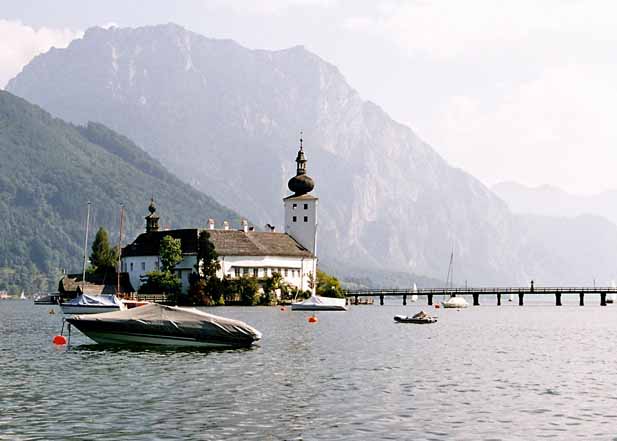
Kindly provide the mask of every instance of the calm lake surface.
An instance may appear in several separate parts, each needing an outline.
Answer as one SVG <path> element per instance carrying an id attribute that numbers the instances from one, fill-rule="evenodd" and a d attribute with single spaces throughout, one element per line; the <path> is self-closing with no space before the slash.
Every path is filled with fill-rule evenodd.
<path id="1" fill-rule="evenodd" d="M 578 296 L 564 296 L 564 307 L 554 307 L 552 297 L 519 307 L 506 301 L 503 307 L 487 306 L 496 299 L 480 297 L 486 305 L 461 311 L 429 309 L 425 304 L 370 306 L 353 306 L 348 312 L 318 312 L 318 324 L 307 323 L 308 313 L 270 308 L 214 308 L 210 312 L 246 321 L 264 333 L 264 339 L 252 349 L 208 352 L 185 350 L 130 350 L 98 346 L 74 329 L 71 349 L 53 347 L 51 337 L 60 332 L 62 314 L 49 315 L 50 306 L 34 306 L 31 301 L 0 301 L 0 440 L 387 440 L 475 440 L 588 439 L 617 440 L 617 304 L 600 308 L 598 299 L 586 298 L 587 306 L 577 307 Z M 396 314 L 412 314 L 422 309 L 436 314 L 440 321 L 433 325 L 395 324 L 391 318 Z"/>

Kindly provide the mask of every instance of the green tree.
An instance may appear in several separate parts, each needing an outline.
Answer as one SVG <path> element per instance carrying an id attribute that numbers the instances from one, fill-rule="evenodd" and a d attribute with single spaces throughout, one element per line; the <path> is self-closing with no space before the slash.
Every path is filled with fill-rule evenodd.
<path id="1" fill-rule="evenodd" d="M 182 260 L 181 239 L 175 239 L 169 235 L 165 235 L 161 241 L 159 251 L 161 262 L 161 271 L 155 271 L 146 274 L 147 278 L 145 283 L 142 284 L 139 290 L 140 293 L 148 293 L 152 294 L 159 293 L 165 293 L 169 303 L 178 304 L 180 300 L 181 282 L 174 272 L 175 265 Z"/>
<path id="2" fill-rule="evenodd" d="M 117 249 L 110 247 L 108 234 L 105 228 L 100 227 L 96 234 L 92 247 L 92 252 L 90 256 L 91 264 L 95 273 L 102 274 L 109 272 L 114 272 L 117 264 Z"/>
<path id="3" fill-rule="evenodd" d="M 210 239 L 210 234 L 205 229 L 199 233 L 198 246 L 197 261 L 195 265 L 195 273 L 191 274 L 190 280 L 189 297 L 190 304 L 204 304 L 208 305 L 217 304 L 224 304 L 223 290 L 224 291 L 222 282 L 217 276 L 217 271 L 220 270 L 220 264 L 218 260 L 218 255 L 213 244 Z"/>
<path id="4" fill-rule="evenodd" d="M 317 270 L 317 286 L 316 290 L 318 296 L 331 297 L 336 297 L 341 298 L 345 296 L 340 285 L 339 280 L 335 277 L 328 274 L 320 270 Z"/>
<path id="5" fill-rule="evenodd" d="M 165 235 L 161 241 L 160 248 L 161 269 L 163 273 L 173 273 L 175 267 L 182 259 L 181 239 L 175 239 L 169 235 Z"/>

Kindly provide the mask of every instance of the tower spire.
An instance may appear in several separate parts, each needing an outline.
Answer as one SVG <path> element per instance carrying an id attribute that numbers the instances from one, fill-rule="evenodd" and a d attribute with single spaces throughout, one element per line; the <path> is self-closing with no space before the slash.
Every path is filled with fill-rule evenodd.
<path id="1" fill-rule="evenodd" d="M 297 164 L 297 169 L 296 176 L 291 178 L 288 183 L 289 189 L 296 195 L 300 195 L 308 193 L 313 190 L 315 184 L 312 178 L 307 175 L 306 165 L 307 161 L 303 149 L 303 133 L 301 130 L 300 135 L 300 146 L 295 161 Z"/>
<path id="2" fill-rule="evenodd" d="M 145 217 L 146 223 L 146 233 L 154 232 L 159 230 L 159 217 L 156 213 L 156 207 L 154 202 L 154 198 L 152 197 L 148 208 L 149 214 Z"/>

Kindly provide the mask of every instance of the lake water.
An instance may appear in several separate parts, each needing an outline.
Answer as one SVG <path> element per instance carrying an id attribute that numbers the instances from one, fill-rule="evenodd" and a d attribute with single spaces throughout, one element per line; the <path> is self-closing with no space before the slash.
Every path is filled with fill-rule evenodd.
<path id="1" fill-rule="evenodd" d="M 617 326 L 617 305 L 599 307 L 599 300 L 586 300 L 588 306 L 577 307 L 578 296 L 564 296 L 564 307 L 552 306 L 552 298 L 521 307 L 505 302 L 504 306 L 479 306 L 460 311 L 429 309 L 425 304 L 354 306 L 348 312 L 318 312 L 318 324 L 307 323 L 309 313 L 271 308 L 215 308 L 214 313 L 246 321 L 264 333 L 264 339 L 252 349 L 208 352 L 185 350 L 127 350 L 97 346 L 74 329 L 71 349 L 53 347 L 51 340 L 61 329 L 61 314 L 49 315 L 50 306 L 35 306 L 29 301 L 0 301 L 0 440 L 402 440 L 475 440 L 588 439 L 617 440 L 617 352 L 614 348 Z M 432 325 L 395 324 L 391 318 L 398 313 L 412 314 L 422 309 L 436 313 L 440 321 Z M 483 303 L 494 303 L 494 299 L 481 297 Z"/>

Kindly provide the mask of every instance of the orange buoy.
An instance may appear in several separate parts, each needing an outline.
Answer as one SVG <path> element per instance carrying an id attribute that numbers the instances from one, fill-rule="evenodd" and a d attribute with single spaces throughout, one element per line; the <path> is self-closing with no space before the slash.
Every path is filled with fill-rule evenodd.
<path id="1" fill-rule="evenodd" d="M 286 309 L 284 306 L 279 309 L 282 311 L 286 311 Z"/>
<path id="2" fill-rule="evenodd" d="M 58 345 L 66 345 L 67 343 L 67 338 L 61 335 L 57 335 L 53 337 L 52 342 L 53 344 Z"/>
<path id="3" fill-rule="evenodd" d="M 317 317 L 313 315 L 309 317 L 308 320 L 309 323 L 317 323 L 318 321 Z"/>
<path id="4" fill-rule="evenodd" d="M 435 308 L 438 309 L 440 308 L 440 305 L 439 304 L 435 304 Z"/>

